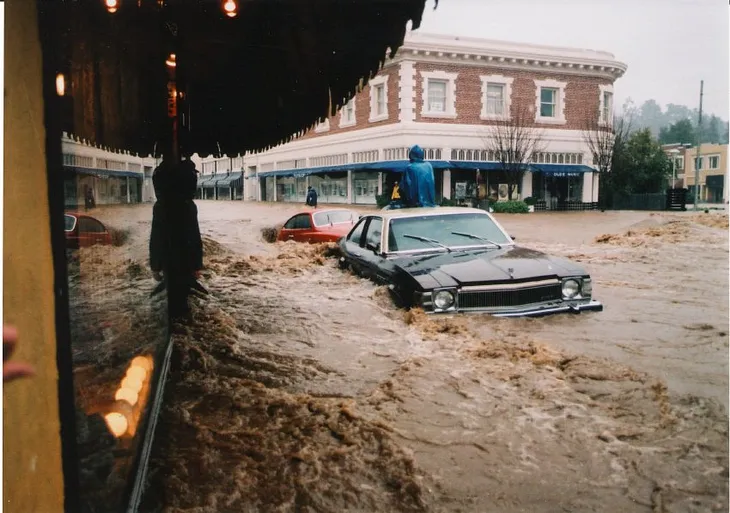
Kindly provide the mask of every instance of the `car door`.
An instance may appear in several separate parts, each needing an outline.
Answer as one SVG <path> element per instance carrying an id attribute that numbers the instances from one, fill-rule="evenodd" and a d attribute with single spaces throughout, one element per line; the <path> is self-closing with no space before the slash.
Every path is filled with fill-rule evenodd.
<path id="1" fill-rule="evenodd" d="M 310 216 L 307 212 L 302 214 L 298 214 L 289 219 L 282 230 L 282 234 L 279 240 L 292 240 L 300 242 L 308 242 L 308 236 L 311 235 L 311 231 L 312 225 Z"/>
<path id="2" fill-rule="evenodd" d="M 370 219 L 369 217 L 362 217 L 359 221 L 346 237 L 344 244 L 344 256 L 346 263 L 355 273 L 360 274 L 364 263 L 365 258 L 363 244 L 364 239 L 363 237 L 365 229 Z"/>
<path id="3" fill-rule="evenodd" d="M 387 283 L 389 279 L 384 267 L 386 258 L 383 255 L 383 242 L 382 238 L 384 221 L 381 217 L 373 216 L 364 231 L 362 249 L 363 253 L 361 274 L 366 277 L 378 283 Z"/>
<path id="4" fill-rule="evenodd" d="M 79 243 L 79 247 L 87 247 L 96 244 L 104 244 L 108 242 L 109 235 L 106 229 L 102 223 L 94 219 L 86 217 L 79 217 L 77 230 Z"/>

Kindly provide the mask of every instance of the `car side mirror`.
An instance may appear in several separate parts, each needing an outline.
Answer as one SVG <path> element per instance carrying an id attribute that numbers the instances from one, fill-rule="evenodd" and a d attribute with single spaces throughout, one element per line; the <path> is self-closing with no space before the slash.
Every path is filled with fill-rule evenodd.
<path id="1" fill-rule="evenodd" d="M 366 248 L 372 251 L 376 254 L 379 254 L 380 252 L 380 245 L 379 243 L 374 245 L 371 243 L 367 243 Z"/>

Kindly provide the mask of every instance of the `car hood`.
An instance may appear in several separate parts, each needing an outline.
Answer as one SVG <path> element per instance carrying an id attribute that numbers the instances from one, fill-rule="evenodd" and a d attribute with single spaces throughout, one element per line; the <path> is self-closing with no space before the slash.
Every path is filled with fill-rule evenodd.
<path id="1" fill-rule="evenodd" d="M 482 248 L 475 250 L 432 253 L 424 255 L 396 257 L 394 264 L 401 270 L 409 274 L 425 288 L 469 285 L 493 282 L 527 281 L 533 279 L 582 275 L 587 274 L 583 268 L 565 259 L 550 256 L 538 251 L 516 246 L 508 246 L 501 249 L 491 248 Z"/>

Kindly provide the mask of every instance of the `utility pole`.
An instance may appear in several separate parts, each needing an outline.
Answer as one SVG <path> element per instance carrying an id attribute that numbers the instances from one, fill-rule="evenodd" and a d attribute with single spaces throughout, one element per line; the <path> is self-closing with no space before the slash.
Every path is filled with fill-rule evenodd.
<path id="1" fill-rule="evenodd" d="M 695 178 L 694 182 L 695 186 L 694 195 L 694 211 L 698 210 L 699 197 L 700 183 L 699 185 L 700 166 L 701 162 L 700 157 L 701 157 L 702 127 L 702 114 L 703 88 L 704 82 L 702 79 L 701 82 L 699 112 L 696 138 L 697 140 L 697 146 L 695 164 Z"/>

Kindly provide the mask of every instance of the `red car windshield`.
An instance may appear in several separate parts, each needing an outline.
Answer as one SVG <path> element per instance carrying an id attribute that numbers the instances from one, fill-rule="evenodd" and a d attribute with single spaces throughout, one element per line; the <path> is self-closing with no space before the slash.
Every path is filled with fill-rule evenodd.
<path id="1" fill-rule="evenodd" d="M 332 224 L 351 223 L 357 220 L 357 216 L 354 212 L 347 210 L 335 210 L 337 211 L 321 212 L 313 214 L 314 221 L 316 226 L 320 226 Z"/>

